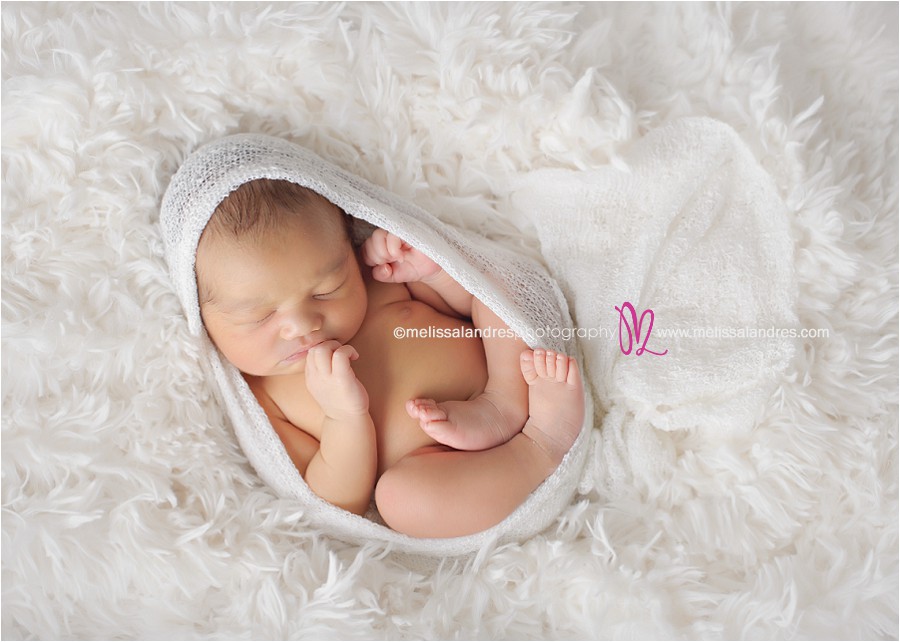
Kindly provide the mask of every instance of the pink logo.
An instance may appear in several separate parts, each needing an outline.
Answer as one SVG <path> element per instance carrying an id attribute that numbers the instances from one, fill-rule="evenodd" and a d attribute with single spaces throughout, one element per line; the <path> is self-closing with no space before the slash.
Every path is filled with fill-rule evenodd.
<path id="1" fill-rule="evenodd" d="M 643 311 L 639 319 L 634 307 L 629 301 L 623 303 L 622 308 L 615 306 L 615 308 L 619 313 L 619 336 L 620 348 L 623 354 L 627 355 L 631 354 L 634 343 L 641 342 L 641 329 L 645 316 L 649 314 L 649 323 L 642 343 L 635 351 L 636 356 L 640 356 L 645 352 L 660 356 L 667 354 L 668 350 L 661 352 L 655 352 L 645 347 L 652 331 L 654 320 L 654 313 L 650 308 Z M 628 345 L 627 350 L 623 343 L 622 326 L 624 322 L 628 335 Z M 630 323 L 624 312 L 627 309 L 630 313 Z"/>

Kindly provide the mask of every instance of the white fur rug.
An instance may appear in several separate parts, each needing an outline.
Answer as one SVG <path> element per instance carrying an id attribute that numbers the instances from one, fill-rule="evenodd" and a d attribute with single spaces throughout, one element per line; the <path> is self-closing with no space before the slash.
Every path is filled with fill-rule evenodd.
<path id="1" fill-rule="evenodd" d="M 897 5 L 795 4 L 212 4 L 4 4 L 2 8 L 3 147 L 2 238 L 2 632 L 4 638 L 490 638 L 897 638 L 898 142 Z M 645 471 L 628 460 L 627 439 L 618 464 L 632 482 L 625 492 L 581 494 L 547 532 L 522 544 L 488 548 L 472 561 L 449 560 L 430 571 L 372 545 L 360 548 L 322 537 L 293 502 L 278 499 L 252 474 L 186 338 L 186 326 L 165 272 L 156 222 L 161 193 L 184 155 L 202 142 L 243 130 L 288 136 L 448 220 L 533 252 L 539 246 L 506 197 L 515 177 L 538 167 L 591 168 L 607 163 L 649 129 L 690 114 L 712 116 L 735 128 L 775 178 L 791 215 L 801 325 L 830 330 L 829 338 L 805 339 L 753 432 L 743 435 L 658 434 L 672 458 L 669 469 Z"/>

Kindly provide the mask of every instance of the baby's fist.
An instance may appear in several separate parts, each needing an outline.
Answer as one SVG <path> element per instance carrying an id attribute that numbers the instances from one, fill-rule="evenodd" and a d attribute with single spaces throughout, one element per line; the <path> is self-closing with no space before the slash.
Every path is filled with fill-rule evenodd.
<path id="1" fill-rule="evenodd" d="M 331 340 L 320 343 L 309 350 L 305 366 L 306 385 L 310 393 L 319 404 L 326 415 L 333 418 L 338 418 L 361 415 L 368 412 L 369 400 L 367 392 L 356 376 L 350 365 L 350 361 L 358 358 L 358 352 L 350 345 L 341 345 L 338 341 Z"/>
<path id="2" fill-rule="evenodd" d="M 363 260 L 368 266 L 373 266 L 372 275 L 377 281 L 401 283 L 426 280 L 441 271 L 440 267 L 432 260 L 395 235 L 378 227 L 365 242 L 362 249 Z"/>

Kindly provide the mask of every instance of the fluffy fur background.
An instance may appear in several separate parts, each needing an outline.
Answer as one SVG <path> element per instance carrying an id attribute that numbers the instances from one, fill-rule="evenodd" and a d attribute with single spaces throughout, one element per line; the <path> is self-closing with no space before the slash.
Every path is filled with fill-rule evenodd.
<path id="1" fill-rule="evenodd" d="M 5 4 L 2 8 L 3 139 L 2 628 L 4 638 L 880 638 L 897 638 L 897 295 L 898 149 L 896 4 L 337 4 Z M 622 463 L 634 480 L 627 493 L 581 495 L 546 533 L 520 545 L 490 548 L 471 561 L 446 560 L 437 570 L 423 571 L 374 546 L 354 547 L 321 536 L 295 503 L 275 498 L 246 464 L 187 339 L 185 322 L 167 280 L 156 223 L 159 201 L 171 174 L 191 148 L 226 134 L 251 130 L 290 137 L 445 218 L 534 252 L 539 246 L 507 204 L 509 178 L 538 166 L 587 167 L 605 163 L 648 129 L 684 115 L 710 115 L 736 128 L 777 180 L 792 218 L 801 324 L 831 330 L 829 339 L 805 340 L 756 429 L 745 436 L 665 435 L 675 463 L 662 477 Z"/>

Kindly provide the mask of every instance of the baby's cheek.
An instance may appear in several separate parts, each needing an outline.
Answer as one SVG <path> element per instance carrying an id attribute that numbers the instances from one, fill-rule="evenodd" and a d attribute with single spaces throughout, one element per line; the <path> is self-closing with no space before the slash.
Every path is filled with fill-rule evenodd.
<path id="1" fill-rule="evenodd" d="M 220 349 L 235 356 L 235 358 L 244 358 L 260 351 L 258 349 L 254 350 L 253 345 L 254 341 L 247 335 L 246 331 L 236 330 L 232 330 L 221 334 Z"/>

